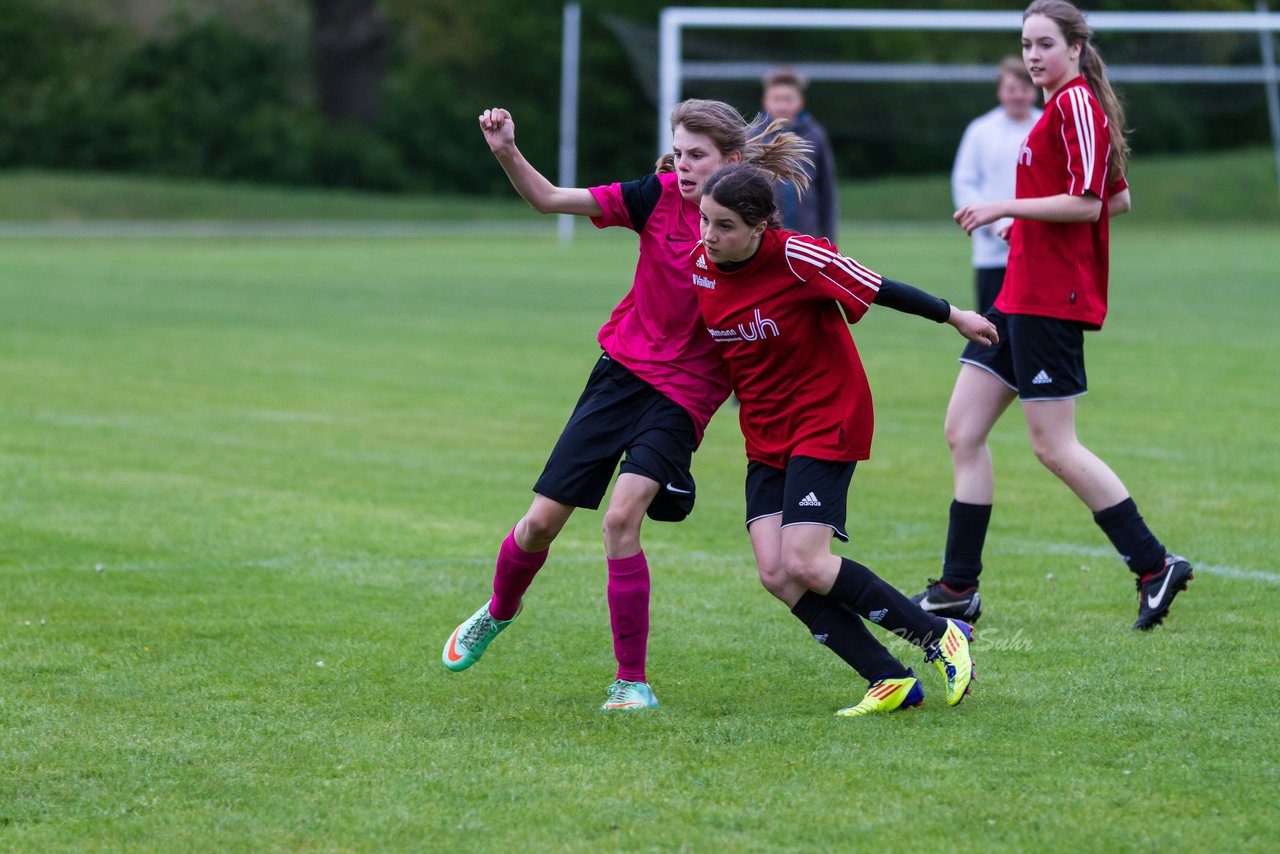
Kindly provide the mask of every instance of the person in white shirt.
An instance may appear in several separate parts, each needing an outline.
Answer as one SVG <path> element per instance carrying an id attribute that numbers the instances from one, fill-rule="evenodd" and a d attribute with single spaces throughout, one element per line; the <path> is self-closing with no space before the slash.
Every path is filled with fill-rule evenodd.
<path id="1" fill-rule="evenodd" d="M 957 209 L 976 203 L 1014 197 L 1016 164 L 1021 146 L 1042 112 L 1034 107 L 1038 92 L 1022 60 L 1009 56 L 998 65 L 997 96 L 1000 105 L 972 121 L 963 135 L 952 171 L 952 191 Z M 999 234 L 1011 221 L 1001 220 L 974 230 L 972 237 L 972 262 L 975 269 L 976 310 L 983 315 L 991 307 L 1003 283 L 1010 245 Z"/>

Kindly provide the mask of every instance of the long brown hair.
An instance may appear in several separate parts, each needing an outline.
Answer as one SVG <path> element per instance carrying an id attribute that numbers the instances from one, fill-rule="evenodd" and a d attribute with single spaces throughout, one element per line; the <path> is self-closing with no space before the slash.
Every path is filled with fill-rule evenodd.
<path id="1" fill-rule="evenodd" d="M 1121 101 L 1109 82 L 1105 63 L 1093 42 L 1093 31 L 1078 8 L 1065 0 L 1035 0 L 1024 12 L 1023 21 L 1034 15 L 1041 15 L 1053 21 L 1058 27 L 1069 45 L 1081 45 L 1080 69 L 1090 89 L 1098 100 L 1107 119 L 1111 146 L 1111 153 L 1108 170 L 1108 180 L 1112 181 L 1124 174 L 1127 169 L 1130 153 L 1127 135 L 1125 111 Z"/>
<path id="2" fill-rule="evenodd" d="M 810 183 L 808 168 L 814 165 L 809 155 L 813 152 L 812 145 L 795 133 L 783 130 L 788 123 L 784 120 L 777 120 L 763 127 L 760 119 L 749 124 L 736 109 L 724 102 L 689 98 L 676 106 L 671 115 L 671 130 L 682 126 L 689 132 L 708 136 L 723 158 L 740 151 L 742 161 L 765 171 L 775 180 L 785 180 L 804 190 Z M 655 170 L 659 174 L 674 171 L 674 154 L 668 152 L 658 159 Z"/>

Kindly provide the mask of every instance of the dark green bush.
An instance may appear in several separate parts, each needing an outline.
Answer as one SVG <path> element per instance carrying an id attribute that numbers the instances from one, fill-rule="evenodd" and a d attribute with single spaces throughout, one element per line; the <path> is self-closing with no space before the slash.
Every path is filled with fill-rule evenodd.
<path id="1" fill-rule="evenodd" d="M 170 21 L 155 38 L 94 18 L 71 0 L 7 0 L 0 21 L 0 165 L 128 171 L 293 184 L 507 194 L 510 186 L 485 149 L 475 118 L 486 106 L 505 105 L 516 115 L 521 149 L 536 167 L 555 179 L 559 137 L 560 5 L 491 0 L 378 0 L 389 23 L 389 67 L 380 92 L 381 112 L 374 128 L 334 127 L 317 112 L 303 33 L 251 36 L 216 16 Z M 577 184 L 586 185 L 639 176 L 654 161 L 654 69 L 646 65 L 662 0 L 630 0 L 624 10 L 607 0 L 584 0 Z M 831 133 L 842 177 L 946 170 L 967 120 L 995 104 L 991 84 L 942 87 L 902 83 L 869 85 L 821 84 L 810 90 L 810 106 Z M 686 56 L 711 59 L 992 62 L 1017 48 L 1008 34 L 935 34 L 895 31 L 852 33 L 707 31 L 687 34 Z M 1263 142 L 1268 138 L 1262 87 L 1128 85 L 1123 87 L 1138 154 L 1205 149 Z M 1113 63 L 1168 62 L 1240 64 L 1257 62 L 1257 37 L 1195 35 L 1104 40 L 1103 49 Z M 684 95 L 725 99 L 751 115 L 760 101 L 755 82 L 687 84 Z M 1173 8 L 1250 9 L 1251 0 L 1169 0 Z M 919 0 L 900 6 L 973 8 L 966 0 Z M 1160 5 L 1131 0 L 1107 8 L 1145 8 Z M 740 5 L 778 5 L 771 0 L 741 0 Z M 861 0 L 851 5 L 882 6 L 880 0 Z M 852 4 L 813 0 L 812 6 Z"/>
<path id="2" fill-rule="evenodd" d="M 0 120 L 0 163 L 63 168 L 129 171 L 178 176 L 200 176 L 253 181 L 392 189 L 407 187 L 409 178 L 396 148 L 369 133 L 352 128 L 329 128 L 313 107 L 295 96 L 290 73 L 274 46 L 248 38 L 215 17 L 182 24 L 170 39 L 142 44 L 125 52 L 112 64 L 93 75 L 66 58 L 74 46 L 55 51 L 36 68 L 27 67 L 8 97 L 11 107 Z M 32 15 L 24 25 L 42 33 L 50 30 L 53 22 Z M 0 47 L 15 46 L 20 34 L 0 26 Z"/>

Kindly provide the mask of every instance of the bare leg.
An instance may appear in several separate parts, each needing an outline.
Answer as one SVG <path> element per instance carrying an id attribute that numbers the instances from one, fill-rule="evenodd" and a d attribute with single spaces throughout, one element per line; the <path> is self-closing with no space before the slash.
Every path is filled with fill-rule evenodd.
<path id="1" fill-rule="evenodd" d="M 792 581 L 807 589 L 823 595 L 830 593 L 841 568 L 841 558 L 831 552 L 832 529 L 824 525 L 792 525 L 781 530 L 781 555 L 783 568 Z"/>
<path id="2" fill-rule="evenodd" d="M 553 500 L 541 495 L 536 495 L 529 510 L 514 527 L 515 542 L 525 552 L 540 552 L 546 550 L 558 535 L 574 511 L 574 507 Z"/>
<path id="3" fill-rule="evenodd" d="M 1078 442 L 1075 426 L 1076 398 L 1063 400 L 1026 402 L 1023 406 L 1033 451 L 1040 462 L 1060 479 L 1094 512 L 1116 505 L 1128 498 L 1128 490 L 1107 464 Z"/>
<path id="4" fill-rule="evenodd" d="M 994 475 L 988 440 L 990 431 L 1016 397 L 1016 393 L 991 373 L 970 364 L 962 364 L 947 410 L 944 431 L 952 455 L 955 499 L 966 504 L 991 505 L 994 499 Z"/>
<path id="5" fill-rule="evenodd" d="M 647 510 L 660 488 L 660 483 L 636 473 L 625 472 L 618 475 L 603 522 L 604 543 L 607 557 L 611 559 L 626 558 L 641 551 L 640 530 Z"/>
<path id="6" fill-rule="evenodd" d="M 782 542 L 781 513 L 757 519 L 749 525 L 749 533 L 757 564 L 761 585 L 790 608 L 794 607 L 796 603 L 805 592 L 805 588 L 792 580 L 783 567 L 781 554 Z"/>

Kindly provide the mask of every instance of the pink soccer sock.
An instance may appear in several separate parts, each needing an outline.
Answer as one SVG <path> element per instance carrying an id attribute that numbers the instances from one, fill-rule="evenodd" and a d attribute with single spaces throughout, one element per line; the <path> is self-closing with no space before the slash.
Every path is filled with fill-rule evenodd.
<path id="1" fill-rule="evenodd" d="M 607 594 L 616 658 L 618 662 L 617 679 L 641 682 L 646 681 L 645 669 L 649 623 L 650 580 L 646 558 L 642 551 L 632 556 L 619 559 L 608 559 L 608 583 Z"/>
<path id="2" fill-rule="evenodd" d="M 538 552 L 526 552 L 516 544 L 513 528 L 501 545 L 497 560 L 493 584 L 494 593 L 489 606 L 490 614 L 495 620 L 506 620 L 513 618 L 518 611 L 521 598 L 548 557 L 549 548 Z"/>

